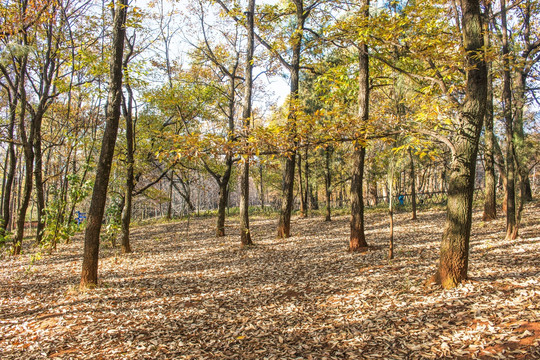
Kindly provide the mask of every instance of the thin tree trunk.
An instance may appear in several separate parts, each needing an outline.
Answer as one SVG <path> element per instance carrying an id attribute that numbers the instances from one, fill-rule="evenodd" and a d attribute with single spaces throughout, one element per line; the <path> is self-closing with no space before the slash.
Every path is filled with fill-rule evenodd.
<path id="1" fill-rule="evenodd" d="M 225 217 L 226 213 L 228 196 L 229 196 L 228 191 L 228 185 L 229 181 L 228 177 L 227 179 L 223 179 L 218 183 L 219 189 L 218 212 L 217 216 L 216 229 L 216 236 L 221 237 L 225 236 Z"/>
<path id="2" fill-rule="evenodd" d="M 310 177 L 309 156 L 309 152 L 308 147 L 305 148 L 305 152 L 304 177 L 304 192 L 303 196 L 304 196 L 305 215 L 307 218 L 310 207 L 310 199 L 309 195 L 310 181 Z"/>
<path id="3" fill-rule="evenodd" d="M 327 147 L 325 150 L 325 187 L 326 209 L 326 214 L 325 221 L 331 221 L 331 170 L 330 166 L 331 160 L 331 148 Z"/>
<path id="4" fill-rule="evenodd" d="M 300 205 L 300 213 L 303 218 L 307 216 L 307 210 L 306 201 L 304 195 L 304 187 L 302 175 L 302 156 L 300 152 L 298 154 L 298 175 L 299 179 Z M 306 192 L 307 194 L 307 190 L 306 188 Z"/>
<path id="5" fill-rule="evenodd" d="M 394 239 L 393 204 L 393 193 L 394 171 L 394 167 L 393 158 L 389 161 L 391 161 L 388 173 L 388 178 L 389 200 L 389 246 L 388 259 L 394 259 Z"/>
<path id="6" fill-rule="evenodd" d="M 486 60 L 488 72 L 487 85 L 487 96 L 485 122 L 485 146 L 484 157 L 485 179 L 484 207 L 483 214 L 483 221 L 490 221 L 496 219 L 496 187 L 494 161 L 494 144 L 496 140 L 493 131 L 493 80 L 491 63 Z M 484 41 L 488 49 L 490 45 L 489 20 L 485 19 L 484 24 Z M 485 18 L 489 17 L 489 7 L 487 8 Z"/>
<path id="7" fill-rule="evenodd" d="M 167 212 L 166 216 L 167 220 L 171 220 L 172 218 L 173 197 L 173 185 L 174 171 L 172 171 L 171 174 L 171 179 L 169 185 L 169 194 L 168 192 L 169 197 L 167 205 Z"/>
<path id="8" fill-rule="evenodd" d="M 35 128 L 35 137 L 33 145 L 34 147 L 34 159 L 35 163 L 34 168 L 34 177 L 36 194 L 37 204 L 37 228 L 35 241 L 38 245 L 42 243 L 43 233 L 45 225 L 43 215 L 44 217 L 45 204 L 43 182 L 43 172 L 42 170 L 43 164 L 41 138 L 41 131 L 43 114 L 39 109 L 33 120 Z"/>
<path id="9" fill-rule="evenodd" d="M 453 142 L 454 149 L 448 184 L 448 196 L 447 215 L 441 245 L 439 266 L 437 272 L 431 277 L 430 281 L 440 284 L 445 288 L 453 288 L 467 278 L 469 245 L 472 217 L 472 207 L 475 177 L 475 172 L 478 143 L 484 117 L 487 91 L 487 71 L 483 56 L 477 56 L 483 52 L 483 39 L 480 10 L 478 0 L 462 0 L 462 8 L 463 38 L 466 57 L 466 73 L 467 77 L 465 98 L 459 113 L 459 128 Z"/>
<path id="10" fill-rule="evenodd" d="M 21 103 L 20 106 L 18 130 L 23 149 L 25 164 L 25 176 L 23 193 L 19 195 L 21 201 L 18 212 L 16 223 L 16 231 L 14 239 L 13 255 L 18 255 L 21 253 L 23 237 L 24 237 L 24 226 L 28 207 L 31 195 L 32 189 L 33 161 L 34 161 L 33 143 L 34 139 L 34 125 L 32 121 L 30 124 L 29 136 L 27 136 L 25 126 L 26 104 L 25 76 L 27 61 L 27 56 L 24 56 L 20 62 L 20 76 L 19 91 Z"/>
<path id="11" fill-rule="evenodd" d="M 501 19 L 502 41 L 503 75 L 503 90 L 502 94 L 503 114 L 505 120 L 506 140 L 506 171 L 507 179 L 506 188 L 507 192 L 506 235 L 506 239 L 514 239 L 514 234 L 517 234 L 515 186 L 515 167 L 513 133 L 512 104 L 511 77 L 510 71 L 508 33 L 506 19 L 506 0 L 501 0 Z"/>
<path id="12" fill-rule="evenodd" d="M 260 185 L 260 197 L 261 209 L 264 213 L 265 209 L 265 198 L 264 193 L 263 174 L 263 168 L 262 163 L 259 163 L 259 167 Z"/>
<path id="13" fill-rule="evenodd" d="M 408 154 L 409 152 L 410 164 L 410 170 L 411 192 L 412 214 L 412 220 L 416 220 L 417 218 L 416 203 L 416 175 L 415 171 L 414 160 L 411 149 L 409 149 Z"/>
<path id="14" fill-rule="evenodd" d="M 124 98 L 123 104 L 124 116 L 126 124 L 126 180 L 124 200 L 124 206 L 121 215 L 121 226 L 122 230 L 121 245 L 121 252 L 125 254 L 132 252 L 130 241 L 130 226 L 132 211 L 132 201 L 135 184 L 134 183 L 134 167 L 135 163 L 134 156 L 134 133 L 133 110 L 133 94 L 129 82 L 129 78 L 126 77 L 126 89 L 128 93 L 127 99 Z"/>
<path id="15" fill-rule="evenodd" d="M 293 139 L 296 137 L 296 110 L 298 98 L 300 65 L 304 25 L 306 17 L 309 15 L 309 11 L 305 12 L 303 5 L 303 0 L 292 0 L 295 6 L 296 20 L 295 30 L 291 36 L 292 60 L 289 66 L 290 74 L 290 93 L 288 117 L 288 123 L 292 148 L 286 159 L 283 173 L 282 192 L 282 201 L 277 234 L 278 238 L 288 238 L 290 235 L 290 223 L 292 212 L 294 189 L 294 177 L 296 157 L 296 140 Z"/>
<path id="16" fill-rule="evenodd" d="M 114 151 L 120 115 L 122 83 L 122 72 L 126 14 L 128 5 L 127 0 L 119 0 L 116 5 L 113 32 L 113 52 L 111 60 L 111 79 L 106 116 L 106 125 L 103 137 L 100 155 L 97 167 L 96 175 L 89 212 L 84 244 L 84 254 L 80 284 L 80 288 L 89 288 L 97 286 L 98 278 L 98 268 L 100 233 L 106 200 L 110 173 Z"/>
<path id="17" fill-rule="evenodd" d="M 11 205 L 12 189 L 16 172 L 17 158 L 15 152 L 15 146 L 13 142 L 14 128 L 15 128 L 16 118 L 17 99 L 12 99 L 13 103 L 10 100 L 10 121 L 7 134 L 9 142 L 7 156 L 9 159 L 8 165 L 6 169 L 7 173 L 5 176 L 5 186 L 3 194 L 3 199 L 2 206 L 3 204 L 2 222 L 0 228 L 0 238 L 2 242 L 4 241 L 5 231 L 9 228 L 11 217 Z"/>
<path id="18" fill-rule="evenodd" d="M 249 0 L 248 9 L 246 13 L 247 19 L 248 34 L 246 54 L 245 85 L 245 92 L 243 112 L 242 116 L 244 129 L 247 135 L 250 129 L 252 112 L 252 94 L 253 80 L 252 76 L 254 48 L 254 22 L 255 0 Z M 247 156 L 245 161 L 242 165 L 240 184 L 241 188 L 240 209 L 240 228 L 241 242 L 242 246 L 253 245 L 249 225 L 249 182 L 250 150 L 246 149 Z M 262 176 L 261 178 L 261 189 L 262 187 Z"/>

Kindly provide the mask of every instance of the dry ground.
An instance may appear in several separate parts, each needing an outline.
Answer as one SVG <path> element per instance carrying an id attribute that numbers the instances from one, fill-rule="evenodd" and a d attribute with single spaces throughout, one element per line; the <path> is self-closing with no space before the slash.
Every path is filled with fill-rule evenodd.
<path id="1" fill-rule="evenodd" d="M 362 254 L 346 253 L 348 230 L 347 217 L 339 217 L 327 224 L 322 218 L 293 219 L 293 238 L 282 240 L 275 239 L 276 220 L 252 219 L 252 233 L 257 246 L 244 250 L 239 249 L 237 221 L 228 221 L 227 232 L 232 235 L 218 239 L 213 236 L 214 219 L 191 219 L 188 237 L 187 221 L 134 228 L 133 234 L 133 255 L 119 256 L 116 249 L 103 248 L 100 269 L 101 286 L 94 291 L 76 292 L 81 266 L 82 241 L 79 235 L 71 245 L 60 246 L 58 252 L 31 263 L 30 255 L 0 259 L 0 358 L 5 359 L 291 359 L 470 359 L 540 359 L 540 208 L 538 203 L 527 206 L 520 240 L 504 241 L 504 219 L 484 224 L 475 211 L 471 248 L 469 281 L 454 290 L 426 289 L 421 284 L 435 269 L 444 215 L 441 211 L 423 211 L 415 223 L 405 213 L 396 215 L 396 260 L 387 261 L 387 217 L 383 214 L 367 214 L 367 237 L 374 249 Z"/>

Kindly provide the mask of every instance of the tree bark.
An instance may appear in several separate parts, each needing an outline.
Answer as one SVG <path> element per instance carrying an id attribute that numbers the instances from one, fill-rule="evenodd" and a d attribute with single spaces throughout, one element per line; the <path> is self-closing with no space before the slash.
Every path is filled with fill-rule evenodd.
<path id="1" fill-rule="evenodd" d="M 25 162 L 25 176 L 23 192 L 20 196 L 21 204 L 20 202 L 16 223 L 16 231 L 13 243 L 13 255 L 20 255 L 22 248 L 22 243 L 24 235 L 24 227 L 28 205 L 31 197 L 32 187 L 33 164 L 34 158 L 33 145 L 35 130 L 33 122 L 30 123 L 30 129 L 28 137 L 25 128 L 26 106 L 25 75 L 27 63 L 27 56 L 25 55 L 20 62 L 20 81 L 19 85 L 20 105 L 19 119 L 18 128 L 23 150 Z"/>
<path id="2" fill-rule="evenodd" d="M 216 236 L 221 237 L 225 236 L 225 220 L 227 205 L 228 195 L 229 175 L 226 179 L 223 177 L 218 184 L 219 188 L 218 213 L 216 225 Z"/>
<path id="3" fill-rule="evenodd" d="M 112 46 L 113 50 L 111 61 L 111 77 L 106 116 L 106 125 L 102 141 L 101 150 L 96 172 L 96 175 L 87 222 L 84 245 L 84 252 L 80 288 L 89 288 L 97 286 L 98 278 L 98 269 L 100 234 L 107 194 L 109 178 L 117 135 L 121 103 L 123 54 L 124 46 L 126 16 L 128 4 L 127 0 L 118 0 L 115 11 Z"/>
<path id="4" fill-rule="evenodd" d="M 126 179 L 124 201 L 124 206 L 121 215 L 121 226 L 122 230 L 121 245 L 121 252 L 124 254 L 132 252 L 130 241 L 130 226 L 132 211 L 132 203 L 133 193 L 135 185 L 134 180 L 134 167 L 135 163 L 134 156 L 134 133 L 133 110 L 133 93 L 127 77 L 126 78 L 126 89 L 128 93 L 128 97 L 123 99 L 123 104 L 124 116 L 126 124 Z"/>
<path id="5" fill-rule="evenodd" d="M 0 228 L 0 241 L 3 242 L 6 230 L 9 228 L 11 217 L 11 205 L 12 189 L 15 176 L 17 161 L 15 150 L 15 146 L 13 142 L 13 138 L 16 121 L 16 113 L 18 100 L 16 96 L 10 100 L 10 122 L 8 128 L 7 136 L 9 142 L 7 156 L 9 161 L 6 169 L 4 190 L 3 194 L 2 211 L 2 220 Z"/>
<path id="6" fill-rule="evenodd" d="M 304 187 L 302 175 L 302 156 L 300 152 L 298 154 L 298 167 L 299 187 L 300 209 L 300 214 L 303 218 L 307 216 L 307 212 L 306 199 L 304 196 Z M 307 188 L 305 191 L 307 195 Z"/>
<path id="7" fill-rule="evenodd" d="M 364 144 L 354 143 L 353 164 L 351 186 L 351 210 L 349 251 L 352 252 L 362 250 L 368 246 L 365 238 L 364 225 L 363 179 L 364 172 L 365 154 L 366 152 Z M 358 79 L 359 83 L 358 104 L 358 115 L 362 124 L 367 123 L 369 115 L 369 57 L 367 44 L 363 43 L 359 47 L 359 72 Z M 363 0 L 360 3 L 363 8 L 363 17 L 369 17 L 369 0 Z"/>
<path id="8" fill-rule="evenodd" d="M 351 184 L 351 214 L 350 227 L 351 229 L 349 247 L 349 252 L 359 251 L 368 247 L 365 237 L 364 226 L 364 214 L 363 191 L 363 175 L 364 171 L 365 149 L 362 145 L 357 145 L 358 147 L 354 150 L 353 155 L 354 160 Z"/>
<path id="9" fill-rule="evenodd" d="M 287 158 L 285 161 L 285 165 L 283 173 L 282 192 L 282 202 L 280 215 L 278 227 L 278 238 L 288 238 L 290 235 L 290 223 L 292 210 L 293 196 L 293 192 L 294 188 L 292 187 L 294 180 L 293 181 L 294 176 L 295 156 L 291 158 Z"/>
<path id="10" fill-rule="evenodd" d="M 483 221 L 491 221 L 496 219 L 496 187 L 494 161 L 494 146 L 496 140 L 493 129 L 493 80 L 491 63 L 486 60 L 488 73 L 487 76 L 487 96 L 485 120 L 485 146 L 484 157 L 485 179 L 484 207 L 483 214 Z M 487 19 L 489 15 L 489 6 L 486 10 L 484 24 L 484 41 L 488 49 L 490 46 L 489 22 Z"/>
<path id="11" fill-rule="evenodd" d="M 169 183 L 169 194 L 168 192 L 169 197 L 167 205 L 167 209 L 166 218 L 167 220 L 171 220 L 172 218 L 173 198 L 173 192 L 174 186 L 173 188 L 173 183 L 172 179 L 174 178 L 174 171 L 172 171 L 171 174 L 171 179 Z"/>
<path id="12" fill-rule="evenodd" d="M 389 200 L 389 205 L 388 209 L 389 217 L 389 242 L 388 259 L 394 259 L 394 226 L 393 209 L 394 211 L 393 204 L 393 198 L 394 166 L 394 161 L 392 157 L 390 161 L 391 161 L 388 173 L 388 178 Z"/>
<path id="13" fill-rule="evenodd" d="M 246 14 L 247 18 L 248 36 L 246 53 L 245 86 L 245 91 L 243 111 L 243 123 L 244 131 L 248 134 L 251 125 L 252 107 L 252 95 L 253 79 L 252 75 L 253 69 L 254 41 L 254 22 L 255 0 L 249 0 L 248 7 Z M 242 165 L 240 184 L 241 188 L 240 209 L 240 233 L 242 246 L 248 246 L 253 244 L 249 226 L 249 180 L 250 152 L 247 148 L 245 161 Z M 262 177 L 261 179 L 261 189 L 262 187 Z"/>
<path id="14" fill-rule="evenodd" d="M 514 239 L 517 234 L 516 211 L 515 180 L 515 167 L 513 133 L 512 102 L 511 80 L 509 56 L 509 50 L 506 14 L 506 0 L 501 0 L 501 19 L 502 41 L 503 75 L 503 88 L 502 95 L 503 115 L 505 120 L 506 142 L 506 174 L 507 178 L 506 189 L 507 196 L 506 217 L 506 239 Z"/>
<path id="15" fill-rule="evenodd" d="M 45 203 L 43 183 L 43 177 L 42 138 L 41 133 L 43 114 L 40 108 L 33 119 L 35 130 L 35 138 L 33 143 L 35 164 L 34 165 L 34 177 L 36 194 L 37 204 L 37 225 L 35 241 L 38 245 L 42 243 L 43 233 L 45 227 L 44 218 Z"/>
<path id="16" fill-rule="evenodd" d="M 479 138 L 485 113 L 485 109 L 487 90 L 487 71 L 483 56 L 479 56 L 483 50 L 483 40 L 480 9 L 478 0 L 462 0 L 462 9 L 463 39 L 466 52 L 466 90 L 464 102 L 459 108 L 459 127 L 453 142 L 455 151 L 450 166 L 450 171 L 448 183 L 448 200 L 446 221 L 441 244 L 439 265 L 437 271 L 429 281 L 440 284 L 445 288 L 453 288 L 467 278 L 469 245 L 472 217 L 472 207 L 475 177 L 475 169 Z"/>
<path id="17" fill-rule="evenodd" d="M 292 211 L 294 188 L 294 177 L 296 157 L 296 140 L 293 139 L 296 137 L 296 110 L 298 99 L 300 64 L 303 37 L 304 23 L 306 18 L 310 12 L 304 12 L 303 0 L 292 0 L 295 5 L 296 21 L 296 26 L 292 36 L 291 35 L 292 59 L 291 64 L 289 64 L 290 76 L 290 93 L 288 117 L 288 122 L 292 149 L 285 160 L 285 164 L 283 172 L 282 191 L 282 201 L 277 233 L 278 238 L 288 238 L 290 235 L 290 223 Z"/>
<path id="18" fill-rule="evenodd" d="M 325 190 L 326 208 L 326 212 L 325 221 L 331 221 L 331 169 L 330 165 L 331 161 L 331 153 L 332 149 L 328 146 L 325 150 Z"/>

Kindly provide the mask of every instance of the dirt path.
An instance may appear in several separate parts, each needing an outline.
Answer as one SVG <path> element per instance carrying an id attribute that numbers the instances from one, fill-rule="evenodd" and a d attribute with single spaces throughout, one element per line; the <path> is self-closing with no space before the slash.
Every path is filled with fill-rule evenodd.
<path id="1" fill-rule="evenodd" d="M 0 359 L 229 359 L 429 359 L 433 358 L 540 359 L 540 208 L 537 203 L 526 208 L 521 239 L 504 242 L 504 219 L 483 224 L 477 211 L 474 217 L 469 273 L 471 280 L 454 290 L 426 289 L 421 284 L 435 270 L 444 214 L 438 211 L 420 213 L 418 222 L 409 221 L 409 214 L 398 214 L 396 224 L 396 260 L 386 261 L 387 221 L 385 214 L 367 214 L 367 238 L 373 249 L 363 254 L 347 254 L 348 217 L 340 217 L 327 224 L 321 218 L 293 219 L 293 238 L 282 240 L 275 239 L 276 220 L 252 219 L 252 232 L 256 247 L 240 251 L 237 223 L 229 220 L 226 231 L 231 235 L 218 239 L 214 237 L 214 219 L 192 219 L 188 238 L 185 222 L 134 228 L 133 234 L 134 255 L 119 256 L 114 249 L 104 248 L 100 265 L 101 288 L 85 293 L 75 291 L 80 275 L 82 247 L 81 238 L 32 264 L 28 255 L 0 260 Z"/>

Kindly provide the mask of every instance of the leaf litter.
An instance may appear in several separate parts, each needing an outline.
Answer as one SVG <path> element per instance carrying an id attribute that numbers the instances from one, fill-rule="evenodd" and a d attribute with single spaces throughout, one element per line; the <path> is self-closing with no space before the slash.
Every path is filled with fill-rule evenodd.
<path id="1" fill-rule="evenodd" d="M 71 245 L 62 245 L 57 252 L 32 261 L 29 256 L 0 259 L 0 359 L 362 359 L 540 359 L 540 219 L 538 210 L 533 204 L 526 207 L 520 239 L 504 241 L 504 217 L 489 223 L 482 222 L 478 210 L 474 214 L 469 267 L 469 280 L 455 289 L 425 288 L 423 282 L 435 271 L 445 213 L 434 210 L 421 212 L 417 221 L 409 220 L 411 214 L 397 213 L 395 224 L 395 260 L 386 260 L 388 226 L 385 214 L 371 213 L 366 216 L 366 235 L 371 248 L 360 255 L 347 253 L 348 217 L 337 217 L 330 223 L 318 217 L 292 219 L 293 236 L 288 239 L 275 239 L 276 220 L 252 218 L 251 229 L 256 246 L 240 250 L 237 221 L 231 218 L 227 224 L 228 237 L 215 238 L 213 234 L 214 219 L 200 218 L 191 220 L 188 234 L 185 221 L 133 228 L 132 233 L 133 254 L 120 255 L 117 250 L 102 246 L 100 264 L 100 287 L 83 293 L 77 290 L 82 260 L 82 235 L 77 236 Z"/>

